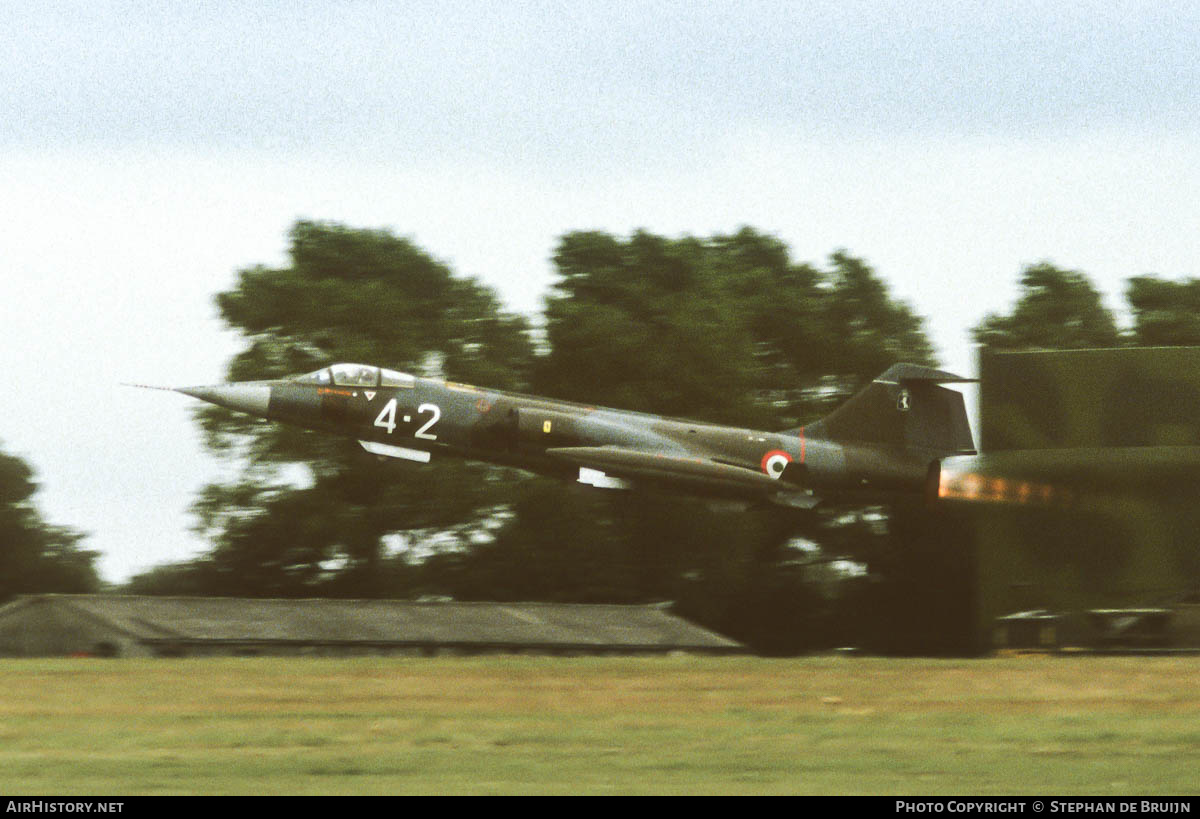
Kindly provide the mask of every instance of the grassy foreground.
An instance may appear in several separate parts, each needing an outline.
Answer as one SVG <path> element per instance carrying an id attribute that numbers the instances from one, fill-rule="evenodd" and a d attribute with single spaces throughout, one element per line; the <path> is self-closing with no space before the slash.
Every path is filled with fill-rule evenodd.
<path id="1" fill-rule="evenodd" d="M 955 661 L 829 657 L 781 660 L 683 657 L 631 659 L 498 658 L 378 659 L 0 660 L 0 792 L 8 795 L 532 793 L 1197 794 L 1200 785 L 1200 658 L 1119 658 L 1027 656 Z"/>

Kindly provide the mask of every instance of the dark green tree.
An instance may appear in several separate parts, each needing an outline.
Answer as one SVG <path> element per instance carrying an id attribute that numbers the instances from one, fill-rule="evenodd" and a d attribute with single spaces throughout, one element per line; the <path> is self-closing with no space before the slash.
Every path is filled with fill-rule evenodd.
<path id="1" fill-rule="evenodd" d="M 1189 346 L 1200 345 L 1200 279 L 1193 278 L 1176 281 L 1165 280 L 1151 276 L 1130 278 L 1127 285 L 1126 297 L 1132 312 L 1134 321 L 1132 332 L 1135 343 L 1141 346 Z"/>
<path id="2" fill-rule="evenodd" d="M 206 407 L 199 412 L 209 446 L 243 465 L 237 481 L 207 486 L 194 506 L 201 529 L 216 546 L 205 560 L 139 580 L 207 587 L 212 593 L 285 596 L 319 594 L 370 596 L 394 594 L 396 561 L 387 560 L 388 543 L 413 548 L 436 541 L 440 549 L 467 542 L 504 501 L 504 483 L 486 479 L 492 468 L 452 462 L 421 472 L 418 465 L 378 463 L 347 441 Z M 229 363 L 228 379 L 238 381 L 295 375 L 339 360 L 370 362 L 412 371 L 436 369 L 447 378 L 515 389 L 524 386 L 533 353 L 524 319 L 502 312 L 493 293 L 473 280 L 461 278 L 406 239 L 385 231 L 359 230 L 331 224 L 300 222 L 291 231 L 290 265 L 279 269 L 255 267 L 240 272 L 236 288 L 216 296 L 222 318 L 245 337 L 248 346 Z"/>
<path id="3" fill-rule="evenodd" d="M 534 379 L 538 389 L 572 399 L 718 422 L 768 427 L 793 425 L 831 408 L 896 361 L 930 364 L 934 359 L 919 316 L 889 295 L 886 286 L 867 264 L 843 252 L 833 254 L 828 271 L 791 261 L 787 247 L 777 239 L 745 227 L 734 235 L 672 240 L 639 231 L 626 242 L 605 233 L 574 233 L 562 237 L 554 258 L 559 278 L 548 300 L 545 325 L 551 353 L 540 360 Z"/>
<path id="4" fill-rule="evenodd" d="M 553 259 L 559 276 L 546 308 L 546 333 L 550 349 L 535 372 L 535 388 L 555 396 L 628 409 L 732 423 L 746 420 L 747 408 L 741 400 L 752 388 L 756 377 L 752 341 L 742 333 L 741 321 L 723 311 L 730 307 L 717 279 L 708 268 L 711 254 L 701 241 L 689 239 L 673 241 L 639 231 L 627 242 L 604 233 L 575 233 L 563 237 Z"/>
<path id="5" fill-rule="evenodd" d="M 997 350 L 1102 348 L 1120 346 L 1123 340 L 1113 315 L 1103 304 L 1102 298 L 1089 279 L 1082 272 L 1062 270 L 1047 262 L 1025 268 L 1020 281 L 1022 293 L 1010 315 L 989 314 L 973 331 L 976 341 Z"/>
<path id="6" fill-rule="evenodd" d="M 80 593 L 97 591 L 100 583 L 93 564 L 98 554 L 77 547 L 84 535 L 71 529 L 46 524 L 32 501 L 37 488 L 32 469 L 18 457 L 0 453 L 0 604 L 20 593 Z"/>

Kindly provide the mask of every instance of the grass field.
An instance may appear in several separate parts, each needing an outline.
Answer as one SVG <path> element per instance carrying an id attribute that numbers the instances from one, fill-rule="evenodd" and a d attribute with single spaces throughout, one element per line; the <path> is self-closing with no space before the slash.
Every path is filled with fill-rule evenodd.
<path id="1" fill-rule="evenodd" d="M 11 795 L 535 793 L 1076 794 L 1200 794 L 1200 658 L 1120 658 L 1026 656 L 954 661 L 826 657 L 783 660 L 681 657 L 633 659 L 500 658 L 376 659 L 11 660 L 0 662 L 0 792 Z"/>

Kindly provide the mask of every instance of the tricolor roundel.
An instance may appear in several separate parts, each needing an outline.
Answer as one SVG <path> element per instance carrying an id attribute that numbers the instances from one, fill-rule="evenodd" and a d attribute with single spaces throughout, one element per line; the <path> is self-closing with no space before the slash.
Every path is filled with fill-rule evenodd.
<path id="1" fill-rule="evenodd" d="M 792 456 L 783 450 L 773 450 L 766 453 L 763 457 L 761 463 L 762 470 L 770 477 L 777 480 L 782 475 L 788 464 L 792 462 Z"/>

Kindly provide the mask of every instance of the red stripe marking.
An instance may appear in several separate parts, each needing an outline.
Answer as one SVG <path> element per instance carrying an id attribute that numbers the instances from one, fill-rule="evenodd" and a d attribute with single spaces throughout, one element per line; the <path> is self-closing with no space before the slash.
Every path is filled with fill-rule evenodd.
<path id="1" fill-rule="evenodd" d="M 801 427 L 799 431 L 800 433 L 800 461 L 803 465 L 805 461 L 806 448 L 805 427 Z"/>

